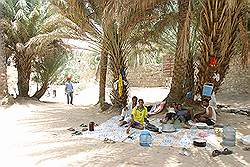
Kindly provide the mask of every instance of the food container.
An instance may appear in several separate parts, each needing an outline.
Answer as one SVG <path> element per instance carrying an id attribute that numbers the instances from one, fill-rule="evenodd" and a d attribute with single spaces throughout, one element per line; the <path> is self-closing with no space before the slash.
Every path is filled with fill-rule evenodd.
<path id="1" fill-rule="evenodd" d="M 208 83 L 204 84 L 202 92 L 202 96 L 211 97 L 213 89 L 213 84 L 211 83 Z"/>
<path id="2" fill-rule="evenodd" d="M 206 147 L 206 141 L 207 143 L 206 139 L 200 138 L 194 138 L 193 141 L 193 145 L 199 147 Z"/>
<path id="3" fill-rule="evenodd" d="M 197 123 L 195 124 L 198 129 L 207 129 L 208 127 L 209 126 L 205 123 Z"/>
<path id="4" fill-rule="evenodd" d="M 162 127 L 162 132 L 171 133 L 176 131 L 176 129 L 173 124 L 163 124 Z"/>
<path id="5" fill-rule="evenodd" d="M 250 135 L 245 135 L 247 136 L 243 136 L 240 140 L 244 145 L 250 146 Z"/>

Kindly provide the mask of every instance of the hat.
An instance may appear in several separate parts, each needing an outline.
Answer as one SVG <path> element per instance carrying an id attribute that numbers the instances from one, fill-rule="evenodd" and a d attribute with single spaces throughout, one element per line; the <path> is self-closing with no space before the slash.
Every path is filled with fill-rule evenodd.
<path id="1" fill-rule="evenodd" d="M 69 75 L 65 78 L 68 80 L 71 80 L 72 78 L 73 77 Z"/>

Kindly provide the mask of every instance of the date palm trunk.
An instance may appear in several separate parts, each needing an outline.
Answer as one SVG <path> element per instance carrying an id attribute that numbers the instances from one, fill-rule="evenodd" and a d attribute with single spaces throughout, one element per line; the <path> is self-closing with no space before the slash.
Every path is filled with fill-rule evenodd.
<path id="1" fill-rule="evenodd" d="M 178 18 L 179 16 L 178 25 L 177 42 L 177 46 L 175 56 L 175 61 L 174 66 L 173 75 L 170 92 L 167 98 L 167 101 L 180 101 L 184 98 L 186 93 L 185 90 L 187 66 L 188 50 L 188 45 L 190 21 L 190 10 L 191 0 L 179 0 L 178 3 L 179 9 L 179 13 Z"/>
<path id="2" fill-rule="evenodd" d="M 6 56 L 3 49 L 2 33 L 0 31 L 0 89 L 1 87 L 0 92 L 0 97 L 5 97 L 3 96 L 7 95 L 8 91 L 7 86 L 7 71 L 6 60 Z"/>
<path id="3" fill-rule="evenodd" d="M 23 54 L 19 54 L 16 60 L 16 63 L 18 75 L 18 84 L 17 82 L 18 87 L 19 97 L 29 97 L 28 93 L 29 91 L 29 84 L 31 72 L 31 60 L 32 62 L 31 56 Z"/>
<path id="4" fill-rule="evenodd" d="M 103 109 L 105 101 L 105 94 L 106 86 L 107 70 L 108 56 L 106 52 L 104 51 L 106 50 L 102 50 L 101 52 L 100 59 L 100 70 L 99 70 L 100 72 L 99 77 L 100 75 L 99 86 L 99 100 L 98 104 L 99 103 L 101 107 L 101 109 Z"/>

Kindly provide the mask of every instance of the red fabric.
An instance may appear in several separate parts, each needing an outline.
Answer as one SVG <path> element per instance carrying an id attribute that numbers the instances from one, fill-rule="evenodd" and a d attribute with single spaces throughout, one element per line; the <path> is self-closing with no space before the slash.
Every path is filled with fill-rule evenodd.
<path id="1" fill-rule="evenodd" d="M 217 64 L 217 60 L 215 56 L 214 55 L 210 57 L 210 59 L 209 63 L 211 66 L 215 66 Z"/>

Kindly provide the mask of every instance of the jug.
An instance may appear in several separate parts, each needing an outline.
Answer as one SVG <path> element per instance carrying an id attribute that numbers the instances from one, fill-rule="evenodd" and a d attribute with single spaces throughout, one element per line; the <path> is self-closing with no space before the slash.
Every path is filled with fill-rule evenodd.
<path id="1" fill-rule="evenodd" d="M 140 135 L 140 145 L 145 147 L 149 147 L 152 143 L 152 137 L 149 131 L 145 130 L 143 130 Z"/>
<path id="2" fill-rule="evenodd" d="M 231 147 L 235 146 L 236 136 L 236 132 L 234 128 L 228 125 L 226 126 L 224 126 L 223 129 L 223 138 L 222 145 Z"/>

